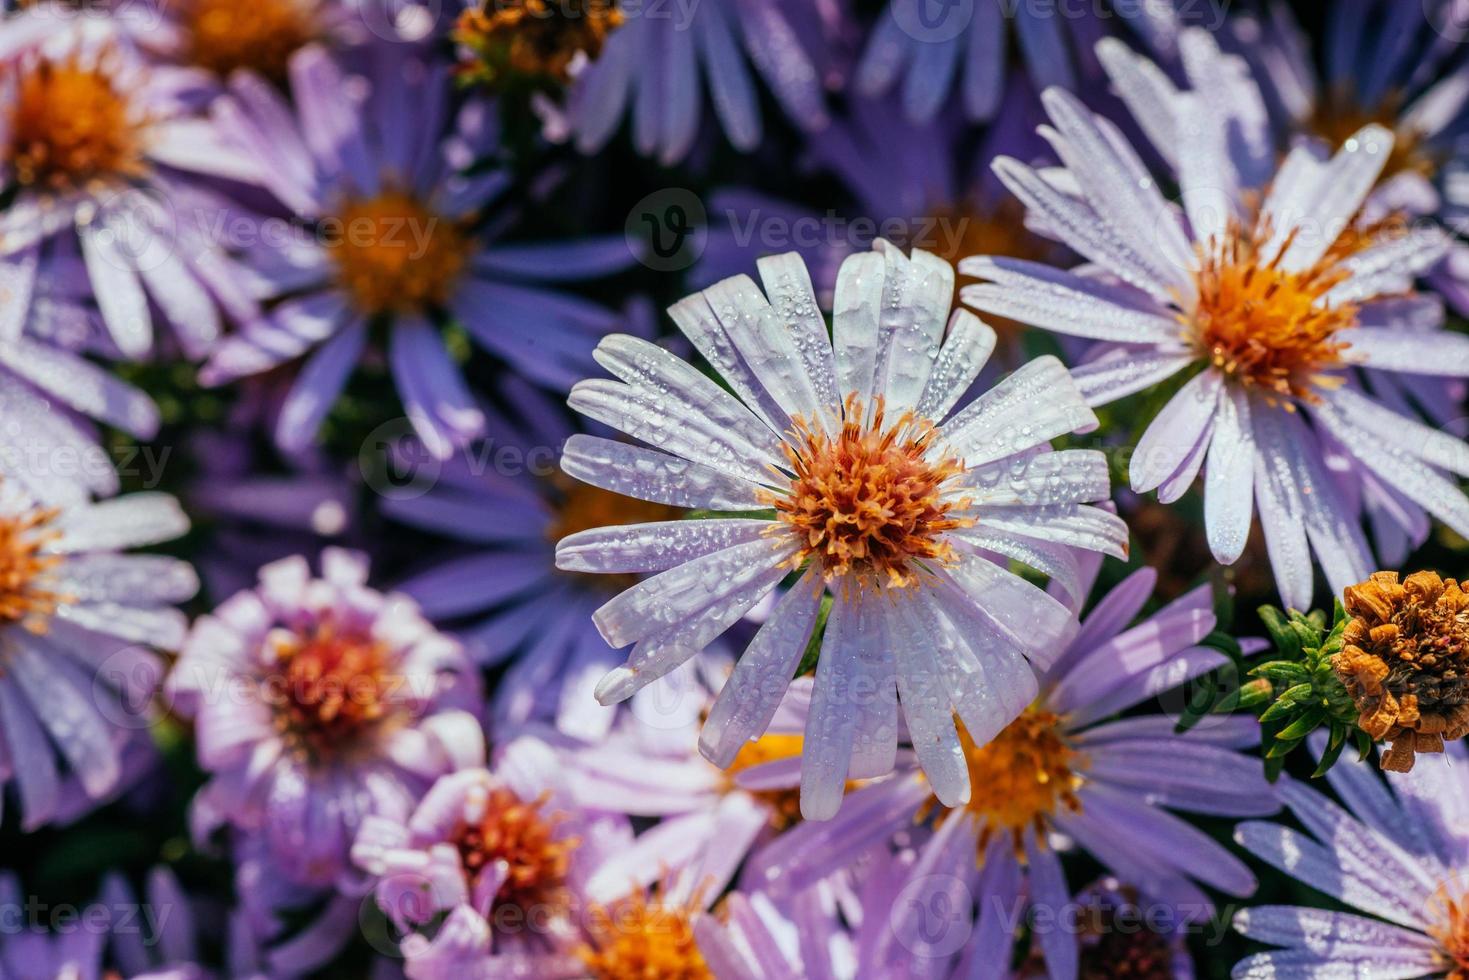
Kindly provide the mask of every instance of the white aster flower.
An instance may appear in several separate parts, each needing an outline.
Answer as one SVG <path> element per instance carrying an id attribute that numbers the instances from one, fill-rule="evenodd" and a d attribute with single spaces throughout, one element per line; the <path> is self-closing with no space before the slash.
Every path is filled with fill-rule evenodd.
<path id="1" fill-rule="evenodd" d="M 830 338 L 804 265 L 794 253 L 759 260 L 764 295 L 746 275 L 728 279 L 671 307 L 673 319 L 731 390 L 660 348 L 628 336 L 609 336 L 596 351 L 598 361 L 621 380 L 581 381 L 569 397 L 573 408 L 657 449 L 579 434 L 567 442 L 561 466 L 568 474 L 605 489 L 680 507 L 744 515 L 594 529 L 569 536 L 558 545 L 559 567 L 580 572 L 657 573 L 599 608 L 593 619 L 611 646 L 634 645 L 625 665 L 610 672 L 596 690 L 603 703 L 618 702 L 685 661 L 733 624 L 790 574 L 800 574 L 753 639 L 709 713 L 699 744 L 710 761 L 727 766 L 747 741 L 764 733 L 816 627 L 826 592 L 831 596 L 804 740 L 801 797 L 806 818 L 828 818 L 838 809 L 846 780 L 881 775 L 894 767 L 900 708 L 925 769 L 963 770 L 956 713 L 976 743 L 985 743 L 1034 699 L 1038 686 L 1029 661 L 1044 666 L 1063 648 L 1074 624 L 1066 604 L 1007 569 L 1006 557 L 1048 574 L 1061 593 L 1081 588 L 1074 547 L 1123 555 L 1127 529 L 1115 515 L 1092 506 L 1110 493 L 1106 462 L 1099 451 L 1051 451 L 1049 439 L 1095 427 L 1097 420 L 1059 360 L 1038 358 L 951 416 L 995 347 L 995 332 L 967 311 L 951 312 L 955 270 L 933 255 L 880 242 L 874 251 L 847 258 L 838 276 Z M 935 780 L 952 788 L 946 806 L 968 799 L 968 778 Z"/>

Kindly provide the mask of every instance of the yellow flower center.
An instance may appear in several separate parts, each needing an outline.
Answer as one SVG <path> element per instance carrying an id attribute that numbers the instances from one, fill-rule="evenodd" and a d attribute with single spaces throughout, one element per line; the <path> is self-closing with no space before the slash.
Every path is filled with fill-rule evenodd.
<path id="1" fill-rule="evenodd" d="M 733 788 L 735 775 L 743 771 L 767 763 L 799 757 L 803 751 L 804 737 L 798 733 L 770 733 L 743 745 L 733 761 L 725 771 L 729 779 L 729 785 Z M 771 826 L 778 831 L 786 829 L 801 821 L 799 786 L 783 789 L 754 791 L 750 794 L 767 803 L 772 809 Z"/>
<path id="2" fill-rule="evenodd" d="M 1270 399 L 1314 401 L 1316 388 L 1338 385 L 1348 344 L 1335 338 L 1339 331 L 1357 325 L 1358 306 L 1349 302 L 1326 303 L 1323 297 L 1351 276 L 1343 261 L 1372 245 L 1388 224 L 1347 230 L 1312 268 L 1290 273 L 1279 266 L 1284 249 L 1267 259 L 1260 253 L 1271 235 L 1261 226 L 1249 231 L 1235 224 L 1223 239 L 1202 247 L 1202 265 L 1197 275 L 1198 301 L 1191 315 L 1183 317 L 1193 343 L 1202 357 L 1237 383 L 1262 392 Z"/>
<path id="3" fill-rule="evenodd" d="M 508 867 L 507 876 L 496 895 L 496 902 L 514 906 L 524 911 L 547 907 L 564 908 L 568 901 L 566 879 L 572 854 L 580 842 L 575 838 L 557 838 L 554 831 L 561 815 L 546 816 L 542 811 L 547 797 L 527 802 L 508 789 L 501 787 L 490 791 L 483 819 L 477 824 L 461 827 L 455 838 L 463 867 L 473 881 L 485 868 L 502 860 Z"/>
<path id="4" fill-rule="evenodd" d="M 473 251 L 470 237 L 464 227 L 438 215 L 410 194 L 392 189 L 374 198 L 349 201 L 335 220 L 325 223 L 323 229 L 338 281 L 361 312 L 370 315 L 390 313 L 420 313 L 447 303 Z"/>
<path id="5" fill-rule="evenodd" d="M 1062 809 L 1077 812 L 1081 808 L 1076 793 L 1082 783 L 1081 773 L 1087 762 L 1064 738 L 1061 716 L 1032 706 L 983 747 L 975 744 L 962 722 L 955 718 L 969 773 L 971 797 L 963 809 L 978 821 L 980 828 L 978 850 L 981 857 L 996 835 L 1009 834 L 1018 857 L 1023 855 L 1025 831 L 1033 829 L 1038 841 L 1043 841 L 1052 816 Z M 920 817 L 937 810 L 939 823 L 958 810 L 946 810 L 934 799 L 925 804 Z"/>
<path id="6" fill-rule="evenodd" d="M 38 508 L 16 516 L 0 517 L 0 624 L 19 623 L 32 632 L 44 632 L 48 620 L 60 603 L 72 601 L 70 597 L 53 591 L 48 585 L 48 573 L 62 560 L 60 556 L 43 554 L 44 549 L 61 535 L 47 526 L 58 516 L 58 510 Z"/>
<path id="7" fill-rule="evenodd" d="M 277 728 L 301 750 L 314 760 L 333 759 L 357 746 L 364 735 L 379 728 L 395 714 L 393 703 L 401 687 L 401 678 L 394 676 L 388 651 L 381 642 L 354 630 L 344 629 L 329 618 L 300 633 L 278 632 L 271 640 L 279 673 L 272 680 L 280 689 L 268 692 L 274 701 Z"/>
<path id="8" fill-rule="evenodd" d="M 78 189 L 95 180 L 132 177 L 142 173 L 143 120 L 134 114 L 126 95 L 115 88 L 108 66 L 109 54 L 104 52 L 94 64 L 84 64 L 77 55 L 63 61 L 40 59 L 21 68 L 15 97 L 10 109 L 9 161 L 17 183 L 59 191 Z"/>
<path id="9" fill-rule="evenodd" d="M 787 494 L 765 493 L 763 499 L 776 509 L 778 518 L 797 533 L 803 547 L 792 563 L 820 562 L 827 580 L 852 575 L 860 581 L 904 587 L 916 583 L 926 561 L 941 564 L 954 560 L 953 546 L 942 537 L 946 531 L 973 525 L 972 519 L 949 517 L 950 512 L 967 508 L 969 500 L 942 500 L 944 484 L 964 471 L 959 459 L 930 460 L 926 457 L 938 434 L 932 423 L 909 412 L 889 424 L 879 399 L 870 425 L 864 425 L 865 411 L 854 395 L 846 401 L 847 421 L 834 439 L 820 426 L 798 419 L 784 450 L 796 478 Z"/>
<path id="10" fill-rule="evenodd" d="M 290 57 L 317 37 L 319 31 L 314 12 L 304 0 L 187 0 L 182 13 L 183 26 L 187 36 L 187 58 L 193 64 L 226 78 L 237 69 L 249 70 L 278 83 L 285 80 Z"/>
<path id="11" fill-rule="evenodd" d="M 564 83 L 569 80 L 571 65 L 579 53 L 590 59 L 598 57 L 609 34 L 624 22 L 614 0 L 489 0 L 460 14 L 451 37 L 471 55 L 460 66 L 467 78 L 489 84 L 501 84 L 513 75 Z"/>
<path id="12" fill-rule="evenodd" d="M 577 952 L 589 973 L 599 980 L 713 980 L 713 975 L 695 942 L 692 921 L 699 905 L 694 898 L 681 907 L 662 904 L 655 893 L 651 902 L 640 893 L 615 906 L 592 906 L 589 916 L 589 931 L 593 940 Z"/>
<path id="13" fill-rule="evenodd" d="M 1428 932 L 1441 946 L 1446 971 L 1444 980 L 1469 980 L 1469 891 L 1462 880 L 1455 880 L 1441 885 L 1429 902 L 1428 919 L 1435 924 Z"/>
<path id="14" fill-rule="evenodd" d="M 1397 572 L 1380 572 L 1344 591 L 1344 609 L 1353 617 L 1344 630 L 1342 651 L 1332 657 L 1332 663 L 1359 710 L 1358 726 L 1375 740 L 1392 739 L 1392 748 L 1381 756 L 1384 770 L 1411 771 L 1417 752 L 1442 753 L 1445 739 L 1454 740 L 1469 734 L 1469 597 L 1456 581 L 1425 570 L 1410 575 L 1400 584 Z"/>
<path id="15" fill-rule="evenodd" d="M 1334 87 L 1316 106 L 1305 126 L 1337 150 L 1367 125 L 1378 124 L 1394 133 L 1395 142 L 1380 179 L 1380 183 L 1405 173 L 1416 173 L 1431 180 L 1437 173 L 1443 161 L 1426 144 L 1426 135 L 1420 130 L 1402 125 L 1405 98 L 1401 91 L 1391 91 L 1376 107 L 1364 108 L 1358 104 L 1349 90 Z"/>

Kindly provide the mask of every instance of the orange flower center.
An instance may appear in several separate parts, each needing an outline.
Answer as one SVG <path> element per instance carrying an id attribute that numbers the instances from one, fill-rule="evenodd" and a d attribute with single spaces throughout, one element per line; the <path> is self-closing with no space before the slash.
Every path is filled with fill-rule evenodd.
<path id="1" fill-rule="evenodd" d="M 959 459 L 930 460 L 926 457 L 938 434 L 932 423 L 909 412 L 889 424 L 879 400 L 870 425 L 861 423 L 866 413 L 854 395 L 846 403 L 847 421 L 834 439 L 820 426 L 798 419 L 784 451 L 796 478 L 787 494 L 764 493 L 764 499 L 797 534 L 803 546 L 792 563 L 821 562 L 827 581 L 849 575 L 874 583 L 884 580 L 897 588 L 915 584 L 926 562 L 943 564 L 954 559 L 953 546 L 942 537 L 946 531 L 973 525 L 972 519 L 949 517 L 950 511 L 966 509 L 969 500 L 943 500 L 943 484 L 964 471 Z"/>
<path id="2" fill-rule="evenodd" d="M 933 252 L 956 266 L 964 258 L 983 255 L 1042 262 L 1056 258 L 1057 246 L 1030 231 L 1024 224 L 1025 208 L 1018 200 L 1008 198 L 998 205 L 986 208 L 967 202 L 939 208 L 932 217 Z M 996 331 L 999 347 L 1014 351 L 1029 327 L 1015 320 L 986 314 L 984 321 Z M 959 276 L 959 286 L 978 281 L 966 276 Z"/>
<path id="3" fill-rule="evenodd" d="M 9 162 L 19 184 L 59 191 L 77 189 L 94 180 L 135 176 L 142 172 L 142 120 L 134 115 L 126 95 L 114 87 L 105 52 L 94 64 L 83 64 L 77 55 L 63 61 L 41 59 L 22 68 L 10 114 Z"/>
<path id="4" fill-rule="evenodd" d="M 487 0 L 482 5 L 465 10 L 458 18 L 451 37 L 470 55 L 461 64 L 461 72 L 470 79 L 488 84 L 501 84 L 513 75 L 564 83 L 569 80 L 571 67 L 578 54 L 594 60 L 600 53 L 609 34 L 623 23 L 623 15 L 614 0 Z"/>
<path id="5" fill-rule="evenodd" d="M 0 624 L 19 623 L 32 632 L 44 632 L 47 622 L 59 603 L 71 601 L 70 597 L 53 591 L 48 585 L 48 573 L 62 560 L 60 556 L 44 554 L 44 549 L 60 537 L 59 532 L 47 526 L 59 515 L 56 509 L 35 509 L 17 516 L 0 517 Z"/>
<path id="6" fill-rule="evenodd" d="M 742 771 L 767 763 L 799 757 L 803 751 L 804 737 L 798 733 L 773 733 L 744 744 L 726 771 L 730 786 L 734 785 L 733 777 Z M 772 809 L 771 824 L 774 830 L 784 830 L 801 821 L 801 817 L 798 786 L 785 789 L 754 791 L 751 795 L 766 802 Z"/>
<path id="7" fill-rule="evenodd" d="M 663 905 L 655 894 L 651 902 L 640 893 L 613 907 L 593 906 L 590 910 L 589 930 L 593 941 L 579 950 L 579 955 L 591 975 L 599 980 L 713 980 L 713 975 L 695 942 L 692 921 L 698 909 L 695 899 L 682 906 Z"/>
<path id="8" fill-rule="evenodd" d="M 289 634 L 282 631 L 272 639 L 281 687 L 277 701 L 277 727 L 313 760 L 332 759 L 359 744 L 364 735 L 379 728 L 395 715 L 393 701 L 400 684 L 391 672 L 389 653 L 381 642 L 355 631 L 342 629 L 329 617 L 304 633 Z"/>
<path id="9" fill-rule="evenodd" d="M 1063 808 L 1076 813 L 1081 807 L 1076 795 L 1087 761 L 1068 744 L 1062 732 L 1062 717 L 1035 707 L 1028 709 L 985 746 L 976 745 L 962 722 L 955 718 L 969 773 L 972 798 L 963 808 L 980 823 L 978 851 L 981 856 L 997 834 L 1010 834 L 1018 857 L 1024 854 L 1024 833 L 1031 828 L 1041 841 L 1052 816 Z M 920 817 L 937 809 L 939 822 L 955 811 L 946 810 L 934 799 L 925 804 Z"/>
<path id="10" fill-rule="evenodd" d="M 336 279 L 363 314 L 420 313 L 448 302 L 471 255 L 471 239 L 463 227 L 438 215 L 413 196 L 399 191 L 388 191 L 374 198 L 350 201 L 335 220 L 324 226 L 328 249 L 336 267 Z"/>
<path id="11" fill-rule="evenodd" d="M 316 38 L 319 32 L 314 13 L 303 0 L 189 0 L 183 11 L 183 22 L 187 35 L 187 57 L 191 63 L 225 78 L 238 69 L 250 70 L 279 84 L 286 79 L 289 57 Z"/>
<path id="12" fill-rule="evenodd" d="M 1251 232 L 1235 225 L 1226 234 L 1225 240 L 1202 247 L 1202 266 L 1197 275 L 1198 302 L 1191 315 L 1184 318 L 1193 343 L 1202 356 L 1237 383 L 1256 389 L 1273 399 L 1315 400 L 1315 389 L 1340 384 L 1340 378 L 1331 374 L 1345 367 L 1344 353 L 1349 345 L 1335 338 L 1338 331 L 1357 325 L 1358 306 L 1348 302 L 1326 302 L 1326 294 L 1351 276 L 1343 261 L 1373 244 L 1385 225 L 1347 230 L 1316 265 L 1297 273 L 1280 268 L 1281 252 L 1267 259 L 1260 253 L 1270 235 L 1259 226 Z"/>
<path id="13" fill-rule="evenodd" d="M 1357 104 L 1350 92 L 1336 87 L 1320 100 L 1306 126 L 1335 149 L 1339 149 L 1365 126 L 1376 123 L 1395 133 L 1395 142 L 1379 181 L 1384 182 L 1403 173 L 1416 173 L 1431 180 L 1437 173 L 1443 161 L 1427 146 L 1425 135 L 1421 130 L 1401 125 L 1405 100 L 1402 91 L 1392 91 L 1375 107 L 1365 108 Z"/>
<path id="14" fill-rule="evenodd" d="M 1429 919 L 1437 924 L 1429 930 L 1431 936 L 1440 943 L 1446 970 L 1445 980 L 1469 980 L 1469 893 L 1462 880 L 1443 884 L 1429 901 Z"/>
<path id="15" fill-rule="evenodd" d="M 503 860 L 508 867 L 507 876 L 496 895 L 496 902 L 513 905 L 523 910 L 545 905 L 564 906 L 568 900 L 565 885 L 571 856 L 580 842 L 574 838 L 557 838 L 554 833 L 558 817 L 547 817 L 542 811 L 546 797 L 526 803 L 508 788 L 492 789 L 485 807 L 485 816 L 478 824 L 462 827 L 456 837 L 462 865 L 472 880 L 488 866 Z"/>

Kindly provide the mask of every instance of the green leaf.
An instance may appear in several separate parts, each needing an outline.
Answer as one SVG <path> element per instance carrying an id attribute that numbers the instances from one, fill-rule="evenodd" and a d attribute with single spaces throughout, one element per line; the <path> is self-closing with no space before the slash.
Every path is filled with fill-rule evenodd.
<path id="1" fill-rule="evenodd" d="M 1263 606 L 1258 612 L 1277 650 L 1285 659 L 1292 660 L 1300 658 L 1301 650 L 1297 635 L 1291 628 L 1285 614 L 1275 607 Z"/>
<path id="2" fill-rule="evenodd" d="M 1282 718 L 1295 709 L 1297 700 L 1309 697 L 1313 689 L 1311 684 L 1305 683 L 1288 689 L 1277 698 L 1276 702 L 1260 716 L 1261 723 Z"/>
<path id="3" fill-rule="evenodd" d="M 1338 760 L 1347 742 L 1348 729 L 1342 725 L 1334 723 L 1330 727 L 1330 735 L 1327 747 L 1318 765 L 1312 774 L 1312 778 L 1322 778 Z"/>
<path id="4" fill-rule="evenodd" d="M 1279 740 L 1299 741 L 1309 734 L 1326 721 L 1326 712 L 1322 709 L 1316 709 L 1307 712 L 1290 724 L 1276 736 Z"/>

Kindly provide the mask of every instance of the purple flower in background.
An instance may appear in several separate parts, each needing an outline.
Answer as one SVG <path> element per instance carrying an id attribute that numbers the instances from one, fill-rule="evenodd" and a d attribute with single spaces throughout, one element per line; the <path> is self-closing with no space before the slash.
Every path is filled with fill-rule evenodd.
<path id="1" fill-rule="evenodd" d="M 99 904 L 108 911 L 111 928 L 107 937 L 107 962 L 116 971 L 103 974 L 136 980 L 202 980 L 214 974 L 201 965 L 199 945 L 205 923 L 196 913 L 195 905 L 172 872 L 166 866 L 156 866 L 148 872 L 141 903 L 138 895 L 122 876 L 110 873 L 103 881 Z M 253 974 L 236 970 L 229 975 L 244 980 Z"/>
<path id="2" fill-rule="evenodd" d="M 1286 777 L 1277 791 L 1305 832 L 1264 822 L 1244 822 L 1235 833 L 1240 845 L 1286 874 L 1357 911 L 1344 912 L 1295 906 L 1264 906 L 1241 910 L 1235 917 L 1235 927 L 1250 938 L 1282 949 L 1253 956 L 1236 965 L 1233 976 L 1245 980 L 1288 977 L 1319 978 L 1342 976 L 1458 978 L 1469 968 L 1469 779 L 1469 755 L 1460 743 L 1449 743 L 1443 756 L 1421 759 L 1411 772 L 1378 774 L 1373 764 L 1352 759 L 1334 765 L 1326 776 L 1345 805 L 1337 804 L 1315 789 Z M 1325 740 L 1312 741 L 1318 756 Z"/>
<path id="3" fill-rule="evenodd" d="M 581 434 L 567 441 L 561 464 L 567 474 L 607 490 L 675 506 L 730 512 L 773 510 L 768 518 L 724 517 L 586 530 L 560 541 L 557 566 L 569 571 L 612 573 L 658 572 L 600 607 L 592 617 L 608 643 L 634 649 L 595 689 L 603 704 L 622 701 L 707 647 L 792 572 L 801 574 L 749 645 L 708 716 L 700 743 L 707 758 L 724 767 L 768 724 L 831 595 L 803 749 L 801 809 L 808 818 L 828 818 L 838 809 L 846 779 L 884 775 L 895 763 L 900 691 L 907 727 L 935 747 L 923 764 L 948 766 L 962 757 L 952 718 L 956 710 L 982 745 L 1035 696 L 1028 658 L 1045 664 L 1075 626 L 1070 609 L 987 555 L 1018 559 L 1074 589 L 1080 580 L 1072 547 L 1122 555 L 1127 531 L 1116 516 L 1087 504 L 1105 499 L 1110 486 L 1104 457 L 1088 450 L 1050 452 L 1050 439 L 1096 425 L 1064 367 L 1055 358 L 1038 358 L 949 418 L 994 348 L 995 332 L 961 309 L 950 316 L 954 268 L 928 253 L 880 246 L 845 260 L 837 284 L 833 335 L 829 338 L 804 264 L 793 254 L 759 260 L 765 294 L 746 276 L 724 281 L 671 307 L 675 322 L 734 393 L 662 349 L 628 336 L 609 337 L 597 348 L 598 361 L 619 379 L 582 381 L 571 391 L 571 407 L 656 449 Z M 961 803 L 969 790 L 961 769 L 940 784 L 945 801 Z"/>
<path id="4" fill-rule="evenodd" d="M 1245 13 L 1231 22 L 1231 36 L 1240 54 L 1250 62 L 1285 141 L 1318 141 L 1333 151 L 1369 121 L 1394 132 L 1395 144 L 1370 203 L 1372 209 L 1440 219 L 1460 235 L 1443 262 L 1428 273 L 1428 282 L 1463 314 L 1469 316 L 1469 244 L 1465 244 L 1464 200 L 1454 193 L 1453 160 L 1463 152 L 1457 146 L 1469 132 L 1469 63 L 1463 52 L 1469 8 L 1463 0 L 1431 0 L 1414 6 L 1379 0 L 1352 0 L 1330 6 L 1323 59 L 1317 67 L 1308 40 L 1285 4 L 1273 3 L 1262 17 Z"/>
<path id="5" fill-rule="evenodd" d="M 489 245 L 505 221 L 486 227 L 480 217 L 508 191 L 511 177 L 500 169 L 464 176 L 449 158 L 459 159 L 450 109 L 448 68 L 419 60 L 404 46 L 378 46 L 367 77 L 349 76 L 319 47 L 307 47 L 292 57 L 289 71 L 295 110 L 259 77 L 238 74 L 213 110 L 246 157 L 259 163 L 266 185 L 300 222 L 279 242 L 266 242 L 252 251 L 252 270 L 275 303 L 265 319 L 228 338 L 212 356 L 202 376 L 211 385 L 302 362 L 275 426 L 276 441 L 287 452 L 309 445 L 358 363 L 369 356 L 370 338 L 385 334 L 387 363 L 413 426 L 434 456 L 443 459 L 484 432 L 485 418 L 445 341 L 442 328 L 451 319 L 516 371 L 540 383 L 565 387 L 585 372 L 594 343 L 619 320 L 614 311 L 543 285 L 606 274 L 636 261 L 623 236 L 554 243 Z"/>
<path id="6" fill-rule="evenodd" d="M 1046 131 L 1067 169 L 1044 175 L 1010 158 L 996 160 L 995 170 L 1032 214 L 1094 265 L 1076 273 L 1001 257 L 968 259 L 960 269 L 987 282 L 964 289 L 963 300 L 975 309 L 1100 342 L 1075 375 L 1090 404 L 1103 404 L 1182 375 L 1189 380 L 1148 426 L 1131 461 L 1131 488 L 1176 501 L 1205 470 L 1205 518 L 1211 551 L 1225 565 L 1241 556 L 1258 506 L 1278 587 L 1287 606 L 1308 609 L 1313 591 L 1313 552 L 1335 591 L 1362 579 L 1373 567 L 1359 518 L 1362 494 L 1390 498 L 1406 527 L 1427 514 L 1469 532 L 1469 502 L 1443 471 L 1469 472 L 1462 442 L 1392 410 L 1354 383 L 1353 368 L 1412 375 L 1469 376 L 1469 337 L 1414 326 L 1442 320 L 1439 301 L 1412 293 L 1414 273 L 1434 266 L 1448 246 L 1444 234 L 1433 228 L 1405 230 L 1393 222 L 1363 225 L 1354 221 L 1392 154 L 1393 135 L 1378 125 L 1366 125 L 1330 159 L 1299 146 L 1277 167 L 1263 102 L 1242 61 L 1221 53 L 1208 33 L 1188 30 L 1180 46 L 1194 89 L 1179 92 L 1154 65 L 1113 41 L 1098 47 L 1117 88 L 1162 154 L 1176 160 L 1184 207 L 1168 203 L 1118 130 L 1057 89 L 1044 96 L 1055 129 Z"/>
<path id="7" fill-rule="evenodd" d="M 61 816 L 76 817 L 77 801 L 68 798 L 72 781 L 93 801 L 110 796 L 124 776 L 122 755 L 130 734 L 146 719 L 138 707 L 147 704 L 163 674 L 163 664 L 153 649 L 178 650 L 187 629 L 187 619 L 171 605 L 192 598 L 199 584 L 189 564 L 169 557 L 124 554 L 125 549 L 171 540 L 188 531 L 188 519 L 171 496 L 143 492 L 96 504 L 77 501 L 61 507 L 41 505 L 10 482 L 0 483 L 0 661 L 0 782 L 10 782 L 18 794 L 23 826 L 29 830 Z"/>
<path id="8" fill-rule="evenodd" d="M 623 23 L 609 34 L 600 56 L 579 72 L 568 95 L 565 117 L 548 125 L 567 131 L 580 153 L 595 154 L 612 138 L 625 114 L 631 116 L 633 142 L 638 152 L 668 167 L 684 159 L 698 136 L 705 85 L 715 114 L 731 146 L 748 153 L 760 144 L 763 132 L 758 94 L 749 70 L 752 64 L 790 120 L 806 132 L 821 130 L 828 122 L 822 79 L 817 63 L 821 49 L 819 30 L 842 20 L 842 9 L 836 3 L 802 4 L 816 10 L 793 13 L 777 0 L 702 0 L 691 4 L 636 4 L 625 7 Z"/>
<path id="9" fill-rule="evenodd" d="M 1083 79 L 1095 79 L 1099 74 L 1092 48 L 1107 32 L 1107 20 L 1121 17 L 1162 55 L 1173 55 L 1183 23 L 1200 22 L 1213 29 L 1223 23 L 1223 14 L 1212 0 L 1120 3 L 1110 12 L 1093 5 L 1058 4 L 1047 0 L 891 0 L 871 36 L 853 81 L 857 92 L 870 98 L 900 88 L 905 115 L 917 123 L 935 118 L 941 107 L 958 100 L 969 120 L 988 120 L 995 115 L 1005 97 L 1011 37 L 1016 41 L 1024 70 L 1037 90 L 1053 86 L 1076 90 Z"/>
<path id="10" fill-rule="evenodd" d="M 238 594 L 195 623 L 167 685 L 178 710 L 195 721 L 199 764 L 214 777 L 194 800 L 198 825 L 229 823 L 254 840 L 268 873 L 291 887 L 331 888 L 348 877 L 348 851 L 364 820 L 374 814 L 405 821 L 433 780 L 451 770 L 484 762 L 484 738 L 474 713 L 479 710 L 478 678 L 456 644 L 433 631 L 407 596 L 382 594 L 367 587 L 367 559 L 356 553 L 326 548 L 320 578 L 313 578 L 305 558 L 288 558 L 261 569 L 258 588 Z"/>
<path id="11" fill-rule="evenodd" d="M 1129 629 L 1151 593 L 1156 574 L 1143 568 L 1099 601 L 1041 681 L 1039 694 L 990 712 L 985 724 L 1015 718 L 991 740 L 958 708 L 966 727 L 960 753 L 935 761 L 938 746 L 914 732 L 911 760 L 897 774 L 854 791 L 835 820 L 799 825 L 756 854 L 745 881 L 784 896 L 795 893 L 847 864 L 851 854 L 886 840 L 900 841 L 916 832 L 918 855 L 900 889 L 906 898 L 870 962 L 902 961 L 916 952 L 942 957 L 944 936 L 927 938 L 917 910 L 940 907 L 969 910 L 970 895 L 980 900 L 974 934 L 962 951 L 963 964 L 1008 963 L 1015 915 L 1028 902 L 1054 915 L 1071 897 L 1055 846 L 1065 839 L 1148 896 L 1203 915 L 1212 907 L 1196 881 L 1236 896 L 1252 893 L 1256 879 L 1237 858 L 1169 809 L 1221 816 L 1263 815 L 1278 810 L 1258 761 L 1240 751 L 1257 745 L 1260 731 L 1253 718 L 1234 717 L 1175 736 L 1175 718 L 1156 713 L 1106 720 L 1226 662 L 1224 655 L 1199 644 L 1216 625 L 1207 587 L 1196 590 Z M 1059 929 L 1037 935 L 1052 978 L 1071 980 L 1077 975 L 1077 937 Z M 951 809 L 940 802 L 964 779 L 971 786 L 967 801 Z"/>
<path id="12" fill-rule="evenodd" d="M 253 181 L 257 171 L 226 148 L 219 132 L 209 121 L 191 114 L 184 93 L 191 81 L 187 72 L 147 63 L 124 34 L 102 19 L 68 17 L 44 3 L 0 24 L 0 85 L 8 111 L 0 122 L 0 189 L 13 196 L 0 219 L 0 272 L 9 295 L 1 334 L 6 345 L 36 345 L 22 335 L 48 332 L 36 321 L 56 312 L 40 300 L 58 291 L 95 301 L 115 352 L 133 360 L 154 351 L 153 321 L 161 314 L 185 355 L 192 358 L 205 355 L 222 332 L 222 308 L 242 322 L 256 315 L 253 301 L 211 226 L 233 208 L 206 183 L 211 178 Z M 147 438 L 157 427 L 156 413 L 148 399 L 58 350 L 16 351 L 4 363 L 64 403 Z"/>
<path id="13" fill-rule="evenodd" d="M 429 618 L 456 633 L 470 658 L 485 668 L 509 663 L 498 681 L 490 709 L 495 731 L 509 731 L 531 722 L 548 722 L 572 737 L 595 742 L 605 736 L 618 712 L 598 704 L 592 694 L 599 680 L 626 656 L 608 645 L 591 620 L 596 609 L 627 585 L 627 579 L 565 572 L 556 568 L 555 545 L 559 538 L 592 527 L 675 519 L 686 512 L 681 508 L 643 502 L 567 478 L 555 465 L 564 444 L 576 431 L 564 408 L 517 379 L 508 379 L 503 390 L 516 411 L 511 418 L 487 408 L 486 440 L 442 463 L 422 459 L 406 486 L 387 492 L 380 507 L 391 518 L 463 543 L 399 585 L 400 590 L 415 599 Z M 636 694 L 631 710 L 643 717 L 659 717 L 669 728 L 696 723 L 707 688 L 699 684 L 694 663 Z M 432 477 L 434 483 L 423 491 L 417 481 Z"/>
<path id="14" fill-rule="evenodd" d="M 375 879 L 375 900 L 400 930 L 426 929 L 442 914 L 467 909 L 493 934 L 495 955 L 552 969 L 580 941 L 579 916 L 586 907 L 586 885 L 591 872 L 630 844 L 631 832 L 625 819 L 583 807 L 573 797 L 573 783 L 560 765 L 556 750 L 533 735 L 521 735 L 498 752 L 493 771 L 466 769 L 441 777 L 407 820 L 373 816 L 366 820 L 351 852 L 354 862 Z"/>

